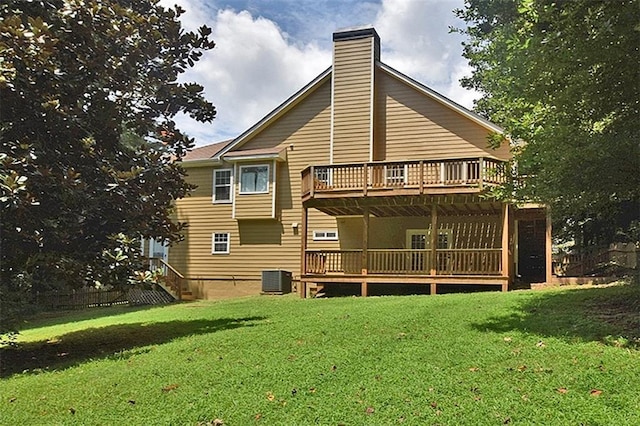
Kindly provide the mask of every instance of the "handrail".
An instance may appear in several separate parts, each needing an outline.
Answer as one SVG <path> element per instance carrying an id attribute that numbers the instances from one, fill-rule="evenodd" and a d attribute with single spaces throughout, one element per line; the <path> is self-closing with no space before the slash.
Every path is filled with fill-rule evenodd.
<path id="1" fill-rule="evenodd" d="M 152 257 L 148 259 L 150 268 L 156 267 L 154 268 L 163 270 L 165 282 L 170 289 L 176 293 L 178 300 L 182 300 L 182 289 L 185 278 L 183 275 L 172 266 L 161 258 Z"/>

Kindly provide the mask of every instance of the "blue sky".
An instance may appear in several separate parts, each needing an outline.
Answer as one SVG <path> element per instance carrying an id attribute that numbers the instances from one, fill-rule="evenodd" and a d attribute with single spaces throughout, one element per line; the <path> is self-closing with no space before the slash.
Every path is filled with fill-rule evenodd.
<path id="1" fill-rule="evenodd" d="M 198 146 L 235 137 L 251 126 L 320 73 L 331 65 L 332 35 L 337 29 L 365 25 L 373 25 L 381 38 L 381 61 L 465 106 L 471 107 L 478 94 L 461 88 L 458 80 L 471 72 L 462 54 L 461 35 L 449 33 L 449 26 L 463 26 L 451 10 L 463 7 L 463 0 L 381 0 L 377 1 L 329 0 L 161 0 L 164 6 L 178 4 L 188 11 L 182 16 L 183 27 L 193 30 L 204 24 L 212 28 L 212 37 L 217 47 L 204 55 L 200 62 L 184 76 L 184 80 L 197 82 L 205 86 L 205 96 L 217 107 L 218 115 L 212 124 L 201 124 L 184 117 L 177 117 L 179 128 L 195 138 Z"/>

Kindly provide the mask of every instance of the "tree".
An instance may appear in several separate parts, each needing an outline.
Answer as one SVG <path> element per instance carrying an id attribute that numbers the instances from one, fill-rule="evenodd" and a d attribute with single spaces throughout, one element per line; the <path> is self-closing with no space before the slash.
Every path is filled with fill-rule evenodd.
<path id="1" fill-rule="evenodd" d="M 518 173 L 501 196 L 538 201 L 547 204 L 556 220 L 573 239 L 582 234 L 593 243 L 606 243 L 613 239 L 640 240 L 640 132 L 640 1 L 633 0 L 466 0 L 465 9 L 456 11 L 469 27 L 458 31 L 468 35 L 463 51 L 473 69 L 472 76 L 463 81 L 464 86 L 478 90 L 484 95 L 475 106 L 479 112 L 505 128 L 514 144 L 514 155 Z"/>
<path id="2" fill-rule="evenodd" d="M 155 0 L 7 0 L 0 5 L 0 196 L 2 211 L 0 261 L 0 301 L 4 330 L 11 314 L 19 311 L 30 293 L 58 286 L 81 286 L 96 283 L 121 283 L 135 265 L 140 238 L 156 238 L 170 242 L 179 241 L 184 224 L 173 222 L 171 214 L 173 201 L 188 194 L 193 187 L 184 181 L 185 171 L 173 160 L 180 159 L 194 142 L 177 129 L 173 119 L 177 113 L 185 113 L 197 120 L 207 122 L 213 120 L 216 108 L 203 98 L 203 89 L 199 84 L 179 82 L 178 77 L 215 44 L 209 38 L 211 30 L 203 25 L 197 32 L 185 32 L 178 21 L 183 9 L 165 9 Z"/>

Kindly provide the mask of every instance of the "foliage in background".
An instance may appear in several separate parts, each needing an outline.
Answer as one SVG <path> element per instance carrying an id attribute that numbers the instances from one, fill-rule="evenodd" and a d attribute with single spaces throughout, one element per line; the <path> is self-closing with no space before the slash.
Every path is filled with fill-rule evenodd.
<path id="1" fill-rule="evenodd" d="M 172 160 L 182 157 L 194 142 L 176 128 L 173 119 L 177 113 L 184 113 L 200 121 L 212 121 L 216 109 L 203 96 L 203 89 L 199 84 L 179 82 L 178 77 L 199 59 L 203 51 L 214 47 L 209 28 L 203 26 L 196 32 L 184 32 L 179 21 L 182 9 L 165 9 L 155 0 L 58 0 L 34 1 L 8 0 L 0 4 L 0 139 L 1 269 L 0 274 L 1 332 L 20 310 L 26 293 L 72 285 L 124 283 L 136 260 L 135 239 L 152 237 L 170 242 L 178 240 L 184 224 L 174 222 L 171 217 L 172 201 L 188 194 L 192 187 L 184 181 L 184 170 Z"/>
<path id="2" fill-rule="evenodd" d="M 469 37 L 463 51 L 473 69 L 473 75 L 463 81 L 464 86 L 481 91 L 484 96 L 476 103 L 476 110 L 502 126 L 514 141 L 525 141 L 514 146 L 518 174 L 501 195 L 511 197 L 515 190 L 516 198 L 546 203 L 568 236 L 586 244 L 607 243 L 612 240 L 640 242 L 638 222 L 640 215 L 640 66 L 640 1 L 634 0 L 466 0 L 465 9 L 456 12 L 469 26 L 460 31 Z"/>

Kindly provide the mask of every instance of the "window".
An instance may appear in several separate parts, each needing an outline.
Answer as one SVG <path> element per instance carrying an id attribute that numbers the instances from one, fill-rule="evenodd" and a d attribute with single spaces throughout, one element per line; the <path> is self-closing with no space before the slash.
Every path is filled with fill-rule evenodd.
<path id="1" fill-rule="evenodd" d="M 230 247 L 230 233 L 212 233 L 212 254 L 227 254 L 231 251 L 229 249 Z"/>
<path id="2" fill-rule="evenodd" d="M 240 166 L 240 194 L 264 193 L 268 193 L 269 189 L 268 185 L 269 183 L 269 165 L 258 165 L 256 166 Z"/>
<path id="3" fill-rule="evenodd" d="M 214 170 L 213 195 L 213 203 L 222 203 L 231 202 L 232 186 L 232 173 L 231 169 L 223 169 L 219 170 Z"/>
<path id="4" fill-rule="evenodd" d="M 385 167 L 386 169 L 386 183 L 391 186 L 398 185 L 403 185 L 405 182 L 405 165 L 389 165 Z"/>
<path id="5" fill-rule="evenodd" d="M 321 188 L 326 187 L 331 185 L 331 170 L 326 167 L 316 167 L 314 170 L 316 183 L 320 185 Z"/>
<path id="6" fill-rule="evenodd" d="M 314 231 L 313 234 L 313 240 L 318 241 L 337 241 L 338 239 L 338 234 L 336 230 L 324 230 L 322 231 Z"/>

